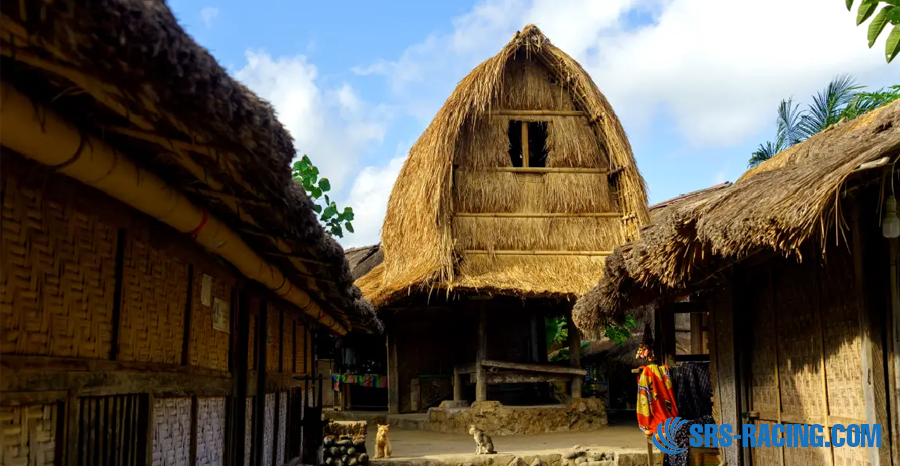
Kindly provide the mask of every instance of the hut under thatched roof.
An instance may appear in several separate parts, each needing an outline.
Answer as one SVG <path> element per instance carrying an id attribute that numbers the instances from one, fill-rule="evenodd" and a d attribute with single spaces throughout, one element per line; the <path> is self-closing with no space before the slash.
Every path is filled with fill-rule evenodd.
<path id="1" fill-rule="evenodd" d="M 628 139 L 612 107 L 582 67 L 548 40 L 535 25 L 520 30 L 498 54 L 480 64 L 460 83 L 412 148 L 391 193 L 382 233 L 383 262 L 357 282 L 365 295 L 377 308 L 421 290 L 480 290 L 504 295 L 575 297 L 591 287 L 602 270 L 604 257 L 614 246 L 637 237 L 638 228 L 648 221 L 646 193 Z"/>
<path id="2" fill-rule="evenodd" d="M 687 312 L 709 314 L 709 355 L 716 421 L 721 424 L 753 424 L 798 423 L 814 424 L 855 423 L 890 425 L 893 432 L 900 428 L 900 294 L 898 277 L 900 220 L 896 212 L 896 186 L 900 181 L 895 165 L 900 159 L 900 102 L 894 102 L 851 121 L 842 121 L 779 154 L 744 174 L 733 186 L 699 195 L 674 205 L 642 231 L 642 240 L 619 247 L 606 263 L 605 273 L 598 285 L 575 305 L 575 323 L 582 329 L 596 328 L 650 303 L 662 317 Z M 892 436 L 879 445 L 850 450 L 825 444 L 824 448 L 750 448 L 751 464 L 776 464 L 780 461 L 826 464 L 850 463 L 887 464 L 900 462 L 900 438 Z M 739 464 L 743 446 L 736 442 L 723 451 L 727 464 Z"/>
<path id="3" fill-rule="evenodd" d="M 526 383 L 563 377 L 578 378 L 582 369 L 541 366 L 547 358 L 543 327 L 545 316 L 568 314 L 575 297 L 590 289 L 603 269 L 605 258 L 617 244 L 637 238 L 639 228 L 649 220 L 645 188 L 624 130 L 608 101 L 579 64 L 551 43 L 536 26 L 527 25 L 496 55 L 481 63 L 462 80 L 413 147 L 393 187 L 382 229 L 382 243 L 377 247 L 347 252 L 361 258 L 353 273 L 365 297 L 371 300 L 388 326 L 388 376 L 399 393 L 389 393 L 389 411 L 416 411 L 410 384 L 419 375 L 475 375 L 475 401 L 487 400 L 487 384 Z M 486 376 L 483 361 L 501 364 L 492 370 L 517 369 L 518 373 Z M 457 382 L 453 395 L 455 402 L 471 396 Z M 572 391 L 581 394 L 575 380 Z"/>

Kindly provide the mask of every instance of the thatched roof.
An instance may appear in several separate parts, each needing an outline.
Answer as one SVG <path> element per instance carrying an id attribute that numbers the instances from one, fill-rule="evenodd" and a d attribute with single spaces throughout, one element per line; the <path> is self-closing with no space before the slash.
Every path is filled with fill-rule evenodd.
<path id="1" fill-rule="evenodd" d="M 163 1 L 119 0 L 19 2 L 2 0 L 2 77 L 31 99 L 78 124 L 81 130 L 98 137 L 183 191 L 192 201 L 227 223 L 258 253 L 283 270 L 292 282 L 303 287 L 346 327 L 380 329 L 371 305 L 360 298 L 360 291 L 354 285 L 341 247 L 322 228 L 303 189 L 292 180 L 289 165 L 296 155 L 291 136 L 278 120 L 272 107 L 230 76 L 205 49 L 188 36 Z"/>
<path id="2" fill-rule="evenodd" d="M 766 251 L 801 259 L 801 246 L 810 241 L 842 240 L 843 216 L 839 200 L 842 190 L 873 177 L 880 178 L 897 159 L 900 148 L 900 102 L 895 102 L 854 120 L 839 123 L 776 156 L 744 174 L 732 187 L 705 193 L 669 207 L 664 215 L 643 231 L 641 241 L 620 246 L 607 261 L 605 273 L 598 286 L 583 297 L 575 306 L 575 323 L 582 329 L 595 328 L 635 307 L 688 290 L 690 285 L 706 279 L 735 261 Z"/>
<path id="3" fill-rule="evenodd" d="M 603 266 L 604 255 L 616 245 L 636 237 L 638 228 L 649 220 L 644 183 L 636 167 L 629 141 L 612 107 L 582 67 L 554 45 L 532 24 L 519 31 L 497 55 L 483 62 L 462 80 L 412 148 L 391 193 L 382 233 L 383 262 L 357 282 L 365 294 L 378 307 L 415 292 L 435 289 L 485 292 L 518 296 L 573 297 L 592 287 Z M 514 121 L 546 122 L 547 171 L 540 173 L 511 172 L 509 124 Z"/>
<path id="4" fill-rule="evenodd" d="M 351 274 L 354 280 L 358 279 L 371 271 L 375 267 L 383 262 L 384 256 L 380 244 L 345 249 L 345 254 L 351 270 Z"/>

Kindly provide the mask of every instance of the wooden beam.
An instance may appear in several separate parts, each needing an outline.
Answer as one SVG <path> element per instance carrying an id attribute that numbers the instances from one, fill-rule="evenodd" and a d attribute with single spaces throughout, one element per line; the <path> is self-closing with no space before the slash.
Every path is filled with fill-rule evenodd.
<path id="1" fill-rule="evenodd" d="M 508 212 L 484 213 L 460 212 L 453 215 L 456 217 L 474 217 L 497 218 L 616 218 L 620 218 L 624 215 L 619 212 L 599 212 L 577 213 L 552 213 L 540 212 L 528 213 Z"/>
<path id="2" fill-rule="evenodd" d="M 489 115 L 494 116 L 530 116 L 535 117 L 548 116 L 546 117 L 554 116 L 558 117 L 560 116 L 587 117 L 586 112 L 575 110 L 525 110 L 502 109 L 490 111 Z"/>
<path id="3" fill-rule="evenodd" d="M 507 372 L 491 373 L 487 374 L 487 384 L 514 383 L 525 383 L 570 382 L 574 376 L 557 374 L 542 374 L 520 371 L 514 372 Z"/>
<path id="4" fill-rule="evenodd" d="M 525 166 L 521 167 L 497 167 L 487 168 L 479 171 L 507 172 L 520 173 L 535 173 L 539 174 L 546 173 L 563 173 L 586 174 L 606 174 L 609 170 L 598 168 L 566 167 L 530 167 Z M 463 169 L 459 171 L 471 171 Z"/>
<path id="5" fill-rule="evenodd" d="M 486 309 L 483 303 L 478 310 L 477 350 L 476 355 L 475 371 L 476 385 L 476 401 L 487 401 L 487 381 L 485 365 L 487 353 L 487 332 Z"/>
<path id="6" fill-rule="evenodd" d="M 524 121 L 521 124 L 521 134 L 522 156 L 522 168 L 529 168 L 529 159 L 530 157 L 528 135 L 528 122 Z"/>
<path id="7" fill-rule="evenodd" d="M 566 319 L 568 331 L 569 357 L 569 362 L 571 367 L 577 369 L 581 369 L 581 336 L 580 332 L 573 321 L 570 309 L 566 314 Z M 574 375 L 571 379 L 571 398 L 576 399 L 581 398 L 582 378 L 585 375 Z"/>
<path id="8" fill-rule="evenodd" d="M 579 375 L 583 376 L 587 373 L 584 369 L 560 366 L 552 365 L 536 364 L 518 363 L 484 359 L 481 364 L 486 367 L 501 369 L 507 369 L 532 372 L 547 373 L 575 375 Z"/>
<path id="9" fill-rule="evenodd" d="M 259 313 L 257 319 L 256 353 L 257 359 L 255 406 L 253 419 L 254 431 L 252 451 L 255 457 L 255 465 L 264 465 L 264 453 L 263 434 L 265 430 L 265 401 L 267 389 L 267 379 L 266 375 L 267 369 L 267 351 L 268 337 L 267 333 L 268 317 L 268 307 L 267 302 L 261 299 Z"/>
<path id="10" fill-rule="evenodd" d="M 463 252 L 467 254 L 479 254 L 520 256 L 610 256 L 614 251 L 571 251 L 549 250 L 533 250 L 529 251 L 525 250 L 464 250 Z"/>
<path id="11" fill-rule="evenodd" d="M 387 352 L 387 366 L 388 388 L 388 410 L 389 414 L 400 414 L 399 373 L 397 335 L 396 329 L 390 329 L 386 338 Z"/>
<path id="12" fill-rule="evenodd" d="M 460 365 L 455 365 L 454 369 L 461 374 L 472 374 L 476 372 L 476 365 L 474 364 L 464 364 Z"/>

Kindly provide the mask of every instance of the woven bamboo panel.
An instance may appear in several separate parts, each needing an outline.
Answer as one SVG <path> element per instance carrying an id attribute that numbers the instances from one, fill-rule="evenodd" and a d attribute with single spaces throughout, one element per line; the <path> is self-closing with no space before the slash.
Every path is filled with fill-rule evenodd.
<path id="1" fill-rule="evenodd" d="M 264 430 L 263 435 L 263 449 L 264 465 L 271 465 L 273 460 L 274 451 L 275 429 L 275 393 L 265 394 Z"/>
<path id="2" fill-rule="evenodd" d="M 127 361 L 137 361 L 170 364 L 181 364 L 182 344 L 184 329 L 184 312 L 188 298 L 188 264 L 175 255 L 153 244 L 148 231 L 136 228 L 130 230 L 125 246 L 123 274 L 122 303 L 119 348 L 119 359 Z"/>
<path id="3" fill-rule="evenodd" d="M 224 462 L 224 455 L 226 431 L 226 397 L 213 397 L 211 398 L 198 398 L 197 437 L 196 466 L 222 466 Z"/>
<path id="4" fill-rule="evenodd" d="M 244 447 L 244 460 L 243 462 L 244 466 L 251 466 L 252 456 L 253 432 L 253 417 L 255 402 L 255 397 L 250 396 L 246 398 L 245 405 L 245 424 Z"/>
<path id="5" fill-rule="evenodd" d="M 257 352 L 256 346 L 257 344 L 257 320 L 256 316 L 251 315 L 249 318 L 248 362 L 249 370 L 256 370 L 257 360 L 256 356 Z"/>
<path id="6" fill-rule="evenodd" d="M 282 372 L 288 373 L 290 372 L 294 372 L 294 362 L 296 352 L 294 348 L 295 323 L 295 319 L 285 315 L 283 329 L 283 345 L 284 347 L 282 353 Z"/>
<path id="7" fill-rule="evenodd" d="M 153 466 L 189 466 L 191 431 L 191 398 L 157 398 L 154 404 L 154 425 Z"/>
<path id="8" fill-rule="evenodd" d="M 822 272 L 821 284 L 822 294 L 821 304 L 826 360 L 826 369 L 830 414 L 863 422 L 866 418 L 863 391 L 861 351 L 859 336 L 859 322 L 857 302 L 857 295 L 852 277 L 843 276 L 842 270 L 853 271 L 852 264 L 848 264 L 844 254 L 835 254 L 829 257 L 830 263 Z"/>
<path id="9" fill-rule="evenodd" d="M 270 305 L 267 310 L 268 314 L 267 329 L 267 342 L 266 369 L 269 371 L 279 371 L 280 361 L 281 335 L 280 314 L 280 309 Z"/>
<path id="10" fill-rule="evenodd" d="M 797 447 L 793 448 L 784 448 L 785 466 L 827 466 L 831 464 L 831 453 L 830 448 L 820 447 L 810 447 L 802 448 Z"/>
<path id="11" fill-rule="evenodd" d="M 751 390 L 752 410 L 759 411 L 762 419 L 777 422 L 780 408 L 778 397 L 777 368 L 777 341 L 776 332 L 772 331 L 775 319 L 771 306 L 772 290 L 769 285 L 768 272 L 750 277 L 751 281 L 749 287 L 758 291 L 745 297 L 747 309 L 752 309 L 748 316 L 753 334 L 753 348 L 750 352 L 751 378 Z"/>
<path id="12" fill-rule="evenodd" d="M 872 464 L 869 455 L 869 448 L 851 447 L 845 445 L 843 446 L 833 448 L 834 460 L 834 466 L 868 466 Z M 884 433 L 883 436 L 882 444 L 886 444 Z M 843 439 L 846 440 L 846 434 Z"/>
<path id="13" fill-rule="evenodd" d="M 45 198 L 43 191 L 20 187 L 16 179 L 10 177 L 6 181 L 3 197 L 0 242 L 0 327 L 0 353 L 56 356 L 100 359 L 109 358 L 111 347 L 117 230 L 94 216 L 75 209 L 70 205 Z"/>
<path id="14" fill-rule="evenodd" d="M 222 299 L 231 305 L 232 287 L 223 280 L 216 278 L 212 279 L 212 294 L 210 306 L 204 306 L 201 301 L 201 282 L 204 271 L 199 267 L 195 267 L 195 272 L 192 302 L 190 346 L 190 365 L 225 371 L 229 370 L 229 354 L 231 337 L 228 333 L 213 329 L 213 312 L 214 298 Z"/>
<path id="15" fill-rule="evenodd" d="M 823 375 L 821 369 L 822 361 L 820 323 L 816 307 L 819 300 L 816 271 L 807 265 L 787 264 L 778 269 L 773 279 L 776 284 L 775 298 L 776 328 L 779 338 L 779 370 L 781 386 L 781 400 L 784 413 L 804 418 L 815 415 L 822 421 L 826 411 L 826 402 L 823 391 Z"/>
<path id="16" fill-rule="evenodd" d="M 286 453 L 288 405 L 288 392 L 280 392 L 278 395 L 278 410 L 279 412 L 278 421 L 277 452 L 276 457 L 276 465 L 283 465 L 286 461 Z"/>
<path id="17" fill-rule="evenodd" d="M 772 446 L 770 447 L 758 447 L 750 449 L 754 465 L 762 465 L 773 466 L 781 464 L 781 448 Z M 767 424 L 771 433 L 771 426 L 776 423 L 761 421 L 757 421 L 753 423 L 757 426 L 757 432 L 759 432 L 760 425 Z"/>
<path id="18" fill-rule="evenodd" d="M 30 406 L 4 407 L 0 408 L 0 422 L 2 449 L 0 453 L 0 466 L 51 466 L 55 464 L 57 416 L 57 405 L 34 405 Z"/>
<path id="19" fill-rule="evenodd" d="M 308 328 L 304 325 L 298 322 L 296 327 L 297 329 L 296 333 L 297 337 L 296 348 L 296 372 L 306 374 L 310 373 L 312 368 L 312 361 L 311 340 Z"/>

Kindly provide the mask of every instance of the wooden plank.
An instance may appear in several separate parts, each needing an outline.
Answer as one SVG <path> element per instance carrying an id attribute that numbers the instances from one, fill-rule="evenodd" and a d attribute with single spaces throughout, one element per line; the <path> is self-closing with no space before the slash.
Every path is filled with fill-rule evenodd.
<path id="1" fill-rule="evenodd" d="M 234 321 L 234 331 L 236 338 L 234 392 L 234 401 L 232 405 L 233 419 L 230 431 L 232 435 L 231 450 L 231 457 L 242 461 L 245 456 L 246 416 L 248 415 L 246 408 L 246 402 L 248 394 L 249 369 L 250 365 L 249 356 L 249 343 L 250 313 L 248 296 L 246 290 L 239 290 L 237 304 L 237 315 Z M 234 460 L 232 464 L 243 464 Z"/>
<path id="2" fill-rule="evenodd" d="M 559 213 L 537 212 L 530 213 L 512 212 L 482 213 L 464 212 L 454 214 L 455 217 L 501 218 L 620 218 L 624 215 L 619 212 L 598 212 L 576 213 Z"/>
<path id="3" fill-rule="evenodd" d="M 454 369 L 458 371 L 461 374 L 472 374 L 476 372 L 476 366 L 473 362 L 472 364 L 464 364 L 455 366 Z"/>
<path id="4" fill-rule="evenodd" d="M 453 401 L 458 402 L 462 400 L 462 392 L 463 386 L 461 374 L 458 369 L 458 366 L 454 366 L 452 383 L 453 385 Z"/>
<path id="5" fill-rule="evenodd" d="M 70 390 L 67 394 L 65 409 L 64 423 L 65 435 L 62 440 L 64 447 L 64 461 L 61 463 L 66 466 L 78 466 L 79 440 L 80 416 L 79 410 L 80 406 L 80 401 L 74 390 Z"/>
<path id="6" fill-rule="evenodd" d="M 888 351 L 888 382 L 889 393 L 893 394 L 890 405 L 895 408 L 891 410 L 892 424 L 895 428 L 892 431 L 892 454 L 894 466 L 900 466 L 900 280 L 898 276 L 898 257 L 899 251 L 897 238 L 888 239 L 889 247 L 889 260 L 890 266 L 889 279 L 891 312 L 886 315 L 890 343 Z"/>
<path id="7" fill-rule="evenodd" d="M 575 110 L 525 110 L 503 109 L 497 110 L 493 110 L 488 114 L 491 116 L 527 116 L 540 117 L 544 116 L 548 117 L 557 116 L 587 117 L 586 112 Z"/>
<path id="8" fill-rule="evenodd" d="M 539 364 L 518 363 L 492 360 L 482 360 L 482 366 L 500 369 L 507 369 L 532 372 L 560 374 L 577 375 L 585 376 L 587 372 L 584 369 L 560 366 Z"/>
<path id="9" fill-rule="evenodd" d="M 463 252 L 467 254 L 481 254 L 501 256 L 607 256 L 611 255 L 614 251 L 572 251 L 550 250 L 492 250 L 464 250 Z"/>
<path id="10" fill-rule="evenodd" d="M 387 365 L 388 387 L 388 410 L 389 414 L 399 414 L 400 410 L 398 353 L 397 344 L 397 337 L 396 330 L 392 329 L 388 332 L 387 339 Z"/>
<path id="11" fill-rule="evenodd" d="M 569 363 L 572 368 L 581 369 L 580 356 L 581 358 L 581 333 L 575 325 L 572 318 L 570 309 L 566 315 L 566 319 L 568 331 L 569 357 Z M 576 399 L 581 398 L 582 384 L 582 378 L 585 375 L 576 375 L 571 377 L 571 398 Z"/>
<path id="12" fill-rule="evenodd" d="M 560 374 L 546 374 L 521 371 L 516 371 L 512 372 L 505 372 L 491 373 L 487 374 L 487 384 L 515 383 L 535 383 L 558 382 L 569 382 L 573 380 L 573 376 Z"/>
<path id="13" fill-rule="evenodd" d="M 487 352 L 487 332 L 486 309 L 483 301 L 478 310 L 477 348 L 475 365 L 476 369 L 475 373 L 476 385 L 476 401 L 487 401 L 487 382 L 485 365 Z"/>

